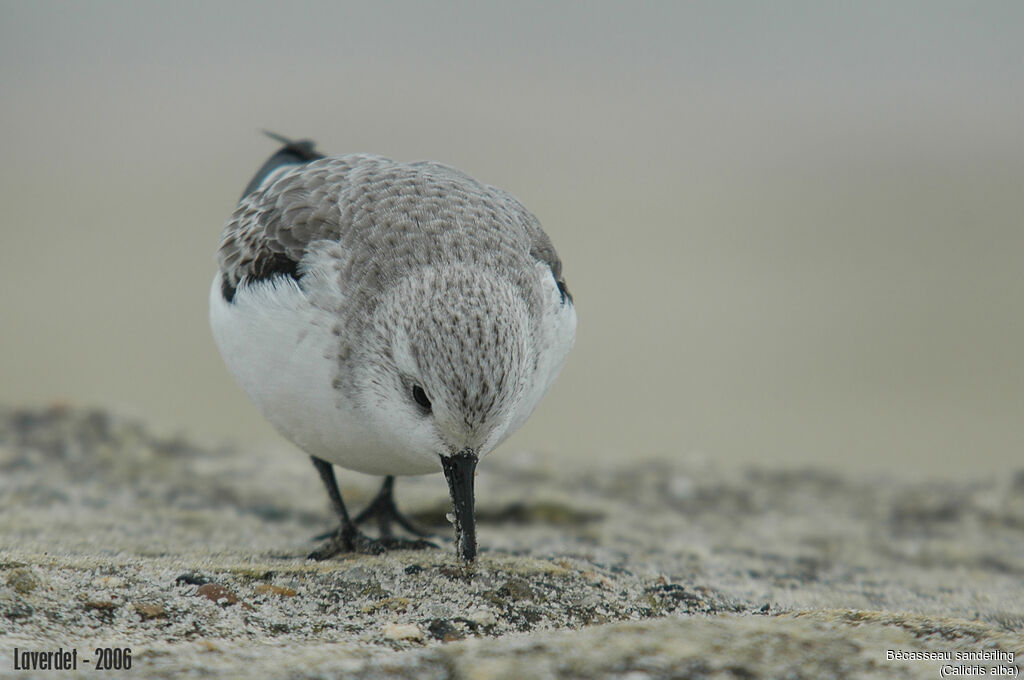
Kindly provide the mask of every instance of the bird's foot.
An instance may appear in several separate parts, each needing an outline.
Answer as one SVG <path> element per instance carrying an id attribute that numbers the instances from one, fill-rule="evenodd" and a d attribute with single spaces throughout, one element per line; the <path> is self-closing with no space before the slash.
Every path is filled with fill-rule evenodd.
<path id="1" fill-rule="evenodd" d="M 358 525 L 376 517 L 381 540 L 402 540 L 392 538 L 392 523 L 396 524 L 409 533 L 420 538 L 428 538 L 436 536 L 417 527 L 399 511 L 394 501 L 393 492 L 394 477 L 387 477 L 380 491 L 367 507 L 354 518 L 353 522 Z M 419 541 L 431 545 L 425 541 Z"/>
<path id="2" fill-rule="evenodd" d="M 323 561 L 344 553 L 366 554 L 375 555 L 382 554 L 390 550 L 419 550 L 439 547 L 433 543 L 420 539 L 407 539 L 388 536 L 376 539 L 368 537 L 357 530 L 353 526 L 348 530 L 344 527 L 340 527 L 319 547 L 308 555 L 308 559 Z"/>

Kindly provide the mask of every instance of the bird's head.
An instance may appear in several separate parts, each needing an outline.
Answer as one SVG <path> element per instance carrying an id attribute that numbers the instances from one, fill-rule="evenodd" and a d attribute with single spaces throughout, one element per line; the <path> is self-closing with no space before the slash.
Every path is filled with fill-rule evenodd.
<path id="1" fill-rule="evenodd" d="M 359 350 L 370 354 L 357 363 L 362 367 L 356 379 L 361 408 L 377 429 L 410 456 L 444 471 L 452 496 L 460 554 L 469 561 L 475 553 L 475 534 L 473 522 L 473 478 L 476 462 L 510 434 L 521 399 L 534 375 L 533 333 L 528 304 L 516 283 L 489 272 L 463 267 L 434 267 L 423 269 L 390 287 L 376 308 L 367 341 Z"/>

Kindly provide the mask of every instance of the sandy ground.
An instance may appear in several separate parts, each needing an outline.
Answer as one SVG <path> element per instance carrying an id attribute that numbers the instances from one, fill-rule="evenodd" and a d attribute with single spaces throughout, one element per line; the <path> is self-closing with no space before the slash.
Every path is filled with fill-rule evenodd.
<path id="1" fill-rule="evenodd" d="M 316 474 L 303 457 L 285 450 L 247 451 L 153 436 L 144 425 L 101 412 L 55 408 L 48 410 L 0 410 L 0 677 L 57 677 L 52 670 L 21 671 L 33 652 L 77 651 L 80 672 L 109 675 L 92 669 L 104 656 L 116 662 L 130 649 L 130 676 L 428 678 L 725 678 L 938 677 L 943 667 L 963 675 L 1003 668 L 1016 675 L 1024 649 L 1024 468 L 991 478 L 944 481 L 907 478 L 863 479 L 806 469 L 724 469 L 686 461 L 568 468 L 554 458 L 502 452 L 480 464 L 478 491 L 480 559 L 471 568 L 458 563 L 452 550 L 445 485 L 441 476 L 398 480 L 398 503 L 420 524 L 438 533 L 439 549 L 311 562 L 303 558 L 333 521 Z M 373 486 L 342 474 L 343 494 L 356 509 L 373 495 Z M 889 658 L 919 651 L 950 656 L 947 660 Z M 988 654 L 988 660 L 958 659 L 956 654 Z"/>

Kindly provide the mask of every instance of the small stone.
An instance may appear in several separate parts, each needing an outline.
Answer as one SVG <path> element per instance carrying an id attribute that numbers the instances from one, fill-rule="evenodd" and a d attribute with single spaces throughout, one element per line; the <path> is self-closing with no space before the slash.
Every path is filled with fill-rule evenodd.
<path id="1" fill-rule="evenodd" d="M 268 584 L 260 584 L 254 587 L 254 592 L 259 595 L 274 595 L 284 597 L 293 597 L 298 593 L 294 589 L 287 587 Z"/>
<path id="2" fill-rule="evenodd" d="M 465 638 L 465 633 L 453 624 L 452 622 L 445 619 L 434 619 L 429 625 L 427 629 L 432 638 L 446 642 L 451 642 Z"/>
<path id="3" fill-rule="evenodd" d="M 236 594 L 224 586 L 214 583 L 208 583 L 199 587 L 196 594 L 204 597 L 218 604 L 231 605 L 238 602 L 238 598 Z"/>
<path id="4" fill-rule="evenodd" d="M 470 612 L 465 616 L 466 620 L 470 621 L 479 626 L 484 627 L 493 626 L 497 624 L 497 619 L 493 612 L 487 609 L 478 609 Z"/>
<path id="5" fill-rule="evenodd" d="M 150 603 L 133 603 L 134 609 L 139 613 L 141 620 L 148 620 L 158 618 L 166 618 L 168 615 L 164 607 L 158 604 Z"/>
<path id="6" fill-rule="evenodd" d="M 210 580 L 197 572 L 187 572 L 178 576 L 175 580 L 175 585 L 183 585 L 181 584 L 203 586 L 210 582 Z"/>
<path id="7" fill-rule="evenodd" d="M 40 579 L 28 568 L 18 568 L 11 571 L 8 576 L 6 583 L 8 587 L 12 588 L 17 594 L 25 595 L 37 588 L 41 583 Z"/>
<path id="8" fill-rule="evenodd" d="M 524 599 L 532 600 L 536 598 L 536 594 L 528 581 L 522 578 L 511 578 L 503 585 L 498 590 L 498 594 L 503 597 L 508 597 L 516 601 Z"/>
<path id="9" fill-rule="evenodd" d="M 100 600 L 90 601 L 83 602 L 83 607 L 87 610 L 91 612 L 102 621 L 109 624 L 113 621 L 117 609 L 119 605 L 110 601 Z"/>
<path id="10" fill-rule="evenodd" d="M 392 623 L 385 626 L 383 630 L 383 634 L 385 638 L 393 640 L 423 640 L 424 636 L 423 631 L 415 624 L 408 624 Z"/>

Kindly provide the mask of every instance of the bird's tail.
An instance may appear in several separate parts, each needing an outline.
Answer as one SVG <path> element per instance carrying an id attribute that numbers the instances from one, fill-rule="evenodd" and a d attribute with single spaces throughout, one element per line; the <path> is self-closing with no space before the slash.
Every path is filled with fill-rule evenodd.
<path id="1" fill-rule="evenodd" d="M 277 169 L 286 165 L 300 165 L 326 157 L 316 150 L 314 141 L 308 139 L 294 140 L 270 131 L 262 130 L 265 135 L 283 144 L 283 147 L 273 154 L 261 167 L 249 182 L 242 195 L 242 199 L 260 187 L 264 180 Z"/>

